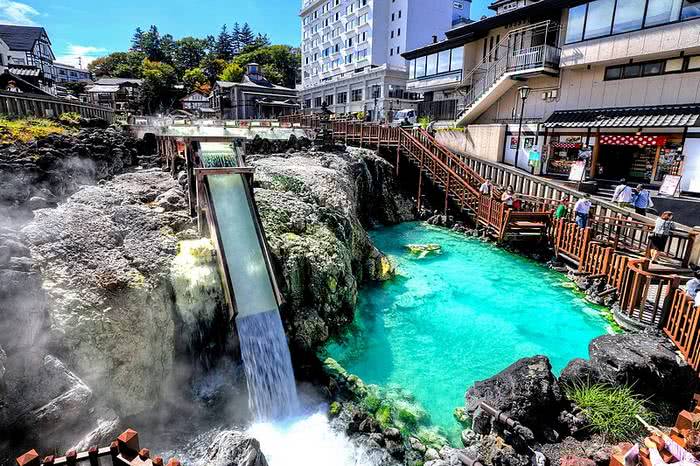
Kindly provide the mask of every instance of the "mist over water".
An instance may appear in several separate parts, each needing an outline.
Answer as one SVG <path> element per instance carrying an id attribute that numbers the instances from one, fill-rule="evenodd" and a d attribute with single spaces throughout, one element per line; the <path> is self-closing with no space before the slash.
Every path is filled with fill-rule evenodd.
<path id="1" fill-rule="evenodd" d="M 238 317 L 236 321 L 238 329 L 241 352 L 248 387 L 250 408 L 257 421 L 271 421 L 285 419 L 298 413 L 299 405 L 291 359 L 282 323 L 278 311 L 273 311 Z"/>

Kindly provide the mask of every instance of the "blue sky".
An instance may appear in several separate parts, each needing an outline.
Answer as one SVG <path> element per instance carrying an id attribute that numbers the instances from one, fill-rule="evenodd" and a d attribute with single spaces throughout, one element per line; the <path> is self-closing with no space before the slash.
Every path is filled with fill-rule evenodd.
<path id="1" fill-rule="evenodd" d="M 89 0 L 0 0 L 0 23 L 41 25 L 47 29 L 55 52 L 60 61 L 76 64 L 80 55 L 84 65 L 95 57 L 115 51 L 127 49 L 134 30 L 138 25 L 144 29 L 155 23 L 163 33 L 169 33 L 178 38 L 190 35 L 199 37 L 218 33 L 221 25 L 248 22 L 255 32 L 266 33 L 274 43 L 298 45 L 300 40 L 300 26 L 298 14 L 302 0 Z M 472 4 L 471 17 L 476 19 L 487 13 L 487 1 L 477 0 Z"/>

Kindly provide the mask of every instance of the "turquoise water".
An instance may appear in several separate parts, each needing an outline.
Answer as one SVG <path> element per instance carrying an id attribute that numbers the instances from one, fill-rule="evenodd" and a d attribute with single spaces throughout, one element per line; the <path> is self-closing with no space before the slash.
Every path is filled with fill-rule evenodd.
<path id="1" fill-rule="evenodd" d="M 399 275 L 395 280 L 363 289 L 360 294 L 354 325 L 343 338 L 327 346 L 328 353 L 349 371 L 361 377 L 365 382 L 383 386 L 398 385 L 412 392 L 416 399 L 430 414 L 432 423 L 443 428 L 452 439 L 458 434 L 460 428 L 452 416 L 453 408 L 464 405 L 464 393 L 475 381 L 488 378 L 520 358 L 540 354 L 549 356 L 556 374 L 573 358 L 587 356 L 587 346 L 591 339 L 606 332 L 607 324 L 598 311 L 565 286 L 568 282 L 565 277 L 536 263 L 483 242 L 419 223 L 407 223 L 370 232 L 374 242 L 395 263 Z M 419 258 L 405 250 L 405 244 L 436 243 L 441 245 L 443 254 Z"/>

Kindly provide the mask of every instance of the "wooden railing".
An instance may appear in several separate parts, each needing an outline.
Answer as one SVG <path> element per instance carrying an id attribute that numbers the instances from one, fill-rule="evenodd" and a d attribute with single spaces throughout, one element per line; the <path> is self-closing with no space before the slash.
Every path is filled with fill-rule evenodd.
<path id="1" fill-rule="evenodd" d="M 653 326 L 662 327 L 671 304 L 670 300 L 680 285 L 680 276 L 654 273 L 648 270 L 649 264 L 648 259 L 633 259 L 628 262 L 626 275 L 620 293 L 620 312 L 625 314 L 629 318 L 634 320 L 646 326 Z"/>
<path id="2" fill-rule="evenodd" d="M 582 229 L 575 223 L 562 220 L 555 221 L 555 229 L 554 248 L 556 256 L 563 255 L 579 264 L 583 263 L 591 238 L 591 228 L 586 228 Z"/>
<path id="3" fill-rule="evenodd" d="M 37 94 L 25 93 L 19 93 L 0 91 L 0 114 L 16 116 L 32 116 L 42 118 L 54 118 L 59 116 L 63 113 L 72 112 L 78 113 L 85 118 L 100 118 L 112 123 L 115 114 L 111 108 L 87 104 L 77 101 L 68 100 L 56 97 Z"/>
<path id="4" fill-rule="evenodd" d="M 674 294 L 670 312 L 665 326 L 664 331 L 677 347 L 683 355 L 688 364 L 696 371 L 700 370 L 700 306 L 695 306 L 694 300 L 683 290 L 677 289 Z"/>

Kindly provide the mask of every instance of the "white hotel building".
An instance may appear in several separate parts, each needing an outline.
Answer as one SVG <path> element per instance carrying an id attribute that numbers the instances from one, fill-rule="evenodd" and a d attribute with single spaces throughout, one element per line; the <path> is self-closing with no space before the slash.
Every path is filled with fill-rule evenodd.
<path id="1" fill-rule="evenodd" d="M 455 25 L 468 21 L 471 0 L 304 0 L 301 8 L 302 30 L 302 83 L 299 93 L 305 111 L 319 111 L 324 101 L 335 113 L 367 112 L 372 119 L 382 118 L 385 111 L 416 107 L 418 95 L 406 93 L 408 75 L 407 62 L 400 54 L 445 37 L 443 33 Z"/>

